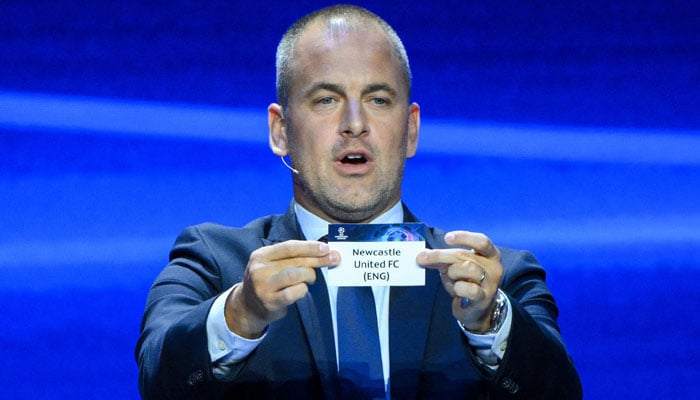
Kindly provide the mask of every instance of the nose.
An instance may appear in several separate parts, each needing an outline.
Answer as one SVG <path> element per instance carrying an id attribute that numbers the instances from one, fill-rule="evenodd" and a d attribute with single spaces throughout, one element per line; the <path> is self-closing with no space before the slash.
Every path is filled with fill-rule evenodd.
<path id="1" fill-rule="evenodd" d="M 341 128 L 341 132 L 345 135 L 352 137 L 358 137 L 369 132 L 369 126 L 366 114 L 360 101 L 351 100 L 346 103 L 343 115 L 343 119 Z"/>

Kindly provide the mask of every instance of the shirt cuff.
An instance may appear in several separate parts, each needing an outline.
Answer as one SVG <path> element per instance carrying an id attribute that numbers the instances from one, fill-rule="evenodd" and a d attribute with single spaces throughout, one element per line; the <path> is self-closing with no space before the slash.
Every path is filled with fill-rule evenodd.
<path id="1" fill-rule="evenodd" d="M 475 350 L 477 356 L 477 360 L 485 365 L 494 371 L 498 368 L 499 363 L 503 358 L 507 347 L 507 343 L 511 329 L 512 319 L 511 306 L 509 298 L 499 289 L 505 300 L 505 306 L 506 318 L 498 332 L 485 334 L 475 334 L 463 328 L 458 320 L 458 324 L 467 338 L 469 343 Z"/>
<path id="2" fill-rule="evenodd" d="M 260 338 L 254 339 L 248 339 L 240 336 L 230 330 L 226 322 L 224 310 L 227 298 L 237 285 L 234 286 L 221 294 L 214 302 L 208 314 L 206 325 L 208 348 L 213 367 L 213 373 L 218 379 L 226 376 L 231 372 L 231 368 L 237 363 L 244 360 L 262 341 L 267 336 L 265 332 Z"/>

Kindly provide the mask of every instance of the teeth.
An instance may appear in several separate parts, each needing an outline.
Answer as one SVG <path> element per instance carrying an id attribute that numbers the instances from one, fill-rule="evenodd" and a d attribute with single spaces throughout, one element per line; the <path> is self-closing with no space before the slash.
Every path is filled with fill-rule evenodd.
<path id="1" fill-rule="evenodd" d="M 344 157 L 343 162 L 354 164 L 360 164 L 366 162 L 366 161 L 365 157 L 361 154 L 355 153 L 351 154 L 348 154 Z"/>

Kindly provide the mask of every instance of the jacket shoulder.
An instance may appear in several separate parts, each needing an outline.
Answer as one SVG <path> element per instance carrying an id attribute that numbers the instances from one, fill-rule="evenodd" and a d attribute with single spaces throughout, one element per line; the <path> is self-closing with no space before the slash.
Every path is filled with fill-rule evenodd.
<path id="1" fill-rule="evenodd" d="M 281 215 L 271 215 L 256 219 L 242 227 L 233 227 L 211 222 L 207 222 L 191 226 L 184 229 L 180 234 L 176 242 L 187 241 L 195 238 L 206 241 L 210 246 L 215 246 L 209 250 L 214 250 L 217 245 L 226 245 L 227 248 L 233 243 L 255 245 L 258 247 L 262 245 L 262 240 L 268 237 L 271 228 L 279 219 Z"/>
<path id="2" fill-rule="evenodd" d="M 184 229 L 178 236 L 170 253 L 170 262 L 189 265 L 194 262 L 208 270 L 221 271 L 222 278 L 232 277 L 236 281 L 242 277 L 242 273 L 246 266 L 251 253 L 257 249 L 269 243 L 267 239 L 270 228 L 280 216 L 267 216 L 255 220 L 243 227 L 232 227 L 209 222 L 191 226 Z M 232 282 L 225 282 L 225 285 Z"/>

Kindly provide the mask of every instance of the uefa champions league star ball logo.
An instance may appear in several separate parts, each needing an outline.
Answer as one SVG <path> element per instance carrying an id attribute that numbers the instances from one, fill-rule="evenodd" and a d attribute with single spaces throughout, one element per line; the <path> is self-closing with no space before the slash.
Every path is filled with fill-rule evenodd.
<path id="1" fill-rule="evenodd" d="M 336 240 L 345 240 L 349 237 L 346 235 L 345 234 L 345 228 L 341 226 L 341 227 L 338 228 L 338 233 L 335 237 Z"/>
<path id="2" fill-rule="evenodd" d="M 382 241 L 387 241 L 391 242 L 396 241 L 411 241 L 416 240 L 415 235 L 411 232 L 401 228 L 397 227 L 392 227 L 385 232 L 382 236 Z"/>

